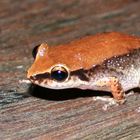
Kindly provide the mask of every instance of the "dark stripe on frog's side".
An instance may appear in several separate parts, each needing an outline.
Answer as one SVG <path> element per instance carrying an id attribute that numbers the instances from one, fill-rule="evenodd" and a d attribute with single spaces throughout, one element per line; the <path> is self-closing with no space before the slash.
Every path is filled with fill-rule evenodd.
<path id="1" fill-rule="evenodd" d="M 79 70 L 73 71 L 69 74 L 72 76 L 77 76 L 80 80 L 85 81 L 89 81 L 90 80 L 88 76 L 86 75 L 87 71 L 88 70 L 80 69 Z"/>

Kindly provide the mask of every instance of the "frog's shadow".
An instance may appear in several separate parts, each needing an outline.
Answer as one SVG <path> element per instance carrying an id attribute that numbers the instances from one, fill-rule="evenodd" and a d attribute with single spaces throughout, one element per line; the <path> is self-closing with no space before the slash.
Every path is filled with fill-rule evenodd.
<path id="1" fill-rule="evenodd" d="M 29 89 L 29 92 L 28 93 L 33 96 L 39 98 L 49 100 L 60 101 L 74 99 L 82 97 L 89 97 L 104 96 L 112 97 L 112 94 L 109 92 L 100 91 L 88 90 L 82 90 L 74 88 L 72 89 L 68 89 L 56 90 L 44 88 L 36 85 L 32 84 Z M 133 89 L 134 92 L 140 92 L 140 89 L 136 88 L 137 89 Z M 129 91 L 125 92 L 127 93 L 131 92 Z"/>
<path id="2" fill-rule="evenodd" d="M 28 93 L 33 96 L 39 98 L 49 100 L 53 100 L 58 101 L 67 100 L 74 99 L 82 97 L 87 97 L 102 96 L 108 96 L 112 97 L 112 94 L 108 92 L 99 91 L 87 90 L 83 90 L 72 88 L 73 89 L 68 89 L 56 90 L 44 88 L 36 85 L 31 85 L 29 89 L 29 92 Z"/>

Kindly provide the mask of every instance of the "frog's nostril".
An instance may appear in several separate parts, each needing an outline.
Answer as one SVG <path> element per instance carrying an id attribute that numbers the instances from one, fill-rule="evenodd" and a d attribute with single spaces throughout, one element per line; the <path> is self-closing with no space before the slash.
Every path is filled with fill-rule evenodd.
<path id="1" fill-rule="evenodd" d="M 37 79 L 36 76 L 31 76 L 30 79 L 32 80 L 36 80 Z"/>

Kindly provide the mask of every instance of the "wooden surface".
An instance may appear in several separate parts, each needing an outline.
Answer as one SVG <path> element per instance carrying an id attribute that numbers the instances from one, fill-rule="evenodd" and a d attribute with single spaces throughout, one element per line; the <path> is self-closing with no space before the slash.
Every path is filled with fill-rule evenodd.
<path id="1" fill-rule="evenodd" d="M 38 1 L 34 0 L 26 0 L 22 1 L 18 0 L 1 0 L 0 3 L 0 140 L 25 140 L 29 139 L 42 140 L 109 140 L 140 140 L 140 93 L 137 89 L 135 93 L 127 97 L 127 102 L 123 105 L 110 107 L 106 110 L 104 110 L 105 102 L 92 100 L 95 96 L 100 95 L 110 97 L 107 93 L 99 92 L 75 90 L 77 89 L 55 91 L 38 87 L 29 87 L 26 85 L 21 85 L 18 81 L 26 78 L 26 71 L 33 61 L 31 54 L 32 48 L 42 42 L 46 41 L 51 45 L 60 44 L 90 34 L 95 34 L 99 32 L 112 31 L 119 31 L 140 36 L 140 0 L 79 0 L 42 0 Z"/>

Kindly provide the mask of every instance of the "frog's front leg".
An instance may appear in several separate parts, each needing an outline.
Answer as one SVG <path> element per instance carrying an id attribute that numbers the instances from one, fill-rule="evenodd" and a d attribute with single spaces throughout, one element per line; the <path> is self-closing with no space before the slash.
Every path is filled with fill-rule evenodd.
<path id="1" fill-rule="evenodd" d="M 121 83 L 120 83 L 118 78 L 114 77 L 107 77 L 109 78 L 104 78 L 96 82 L 96 86 L 101 87 L 106 87 L 111 91 L 113 96 L 116 101 L 116 102 L 121 104 L 124 103 L 125 99 L 125 93 L 121 85 Z"/>

